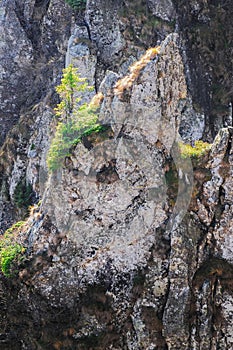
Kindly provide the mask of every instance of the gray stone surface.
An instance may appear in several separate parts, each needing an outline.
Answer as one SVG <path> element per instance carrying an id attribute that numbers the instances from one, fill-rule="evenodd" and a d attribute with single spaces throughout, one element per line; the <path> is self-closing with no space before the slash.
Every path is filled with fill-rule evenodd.
<path id="1" fill-rule="evenodd" d="M 70 19 L 70 15 L 68 10 L 62 6 L 63 1 L 28 1 L 23 3 L 16 0 L 6 0 L 1 2 L 0 7 L 0 29 L 1 33 L 0 46 L 0 121 L 1 125 L 0 144 L 2 144 L 8 131 L 15 125 L 21 114 L 44 98 L 49 91 L 53 88 L 57 81 L 59 75 L 59 71 L 62 67 L 69 33 Z"/>
<path id="2" fill-rule="evenodd" d="M 17 267 L 19 271 L 13 279 L 0 277 L 0 348 L 6 350 L 33 349 L 48 349 L 147 350 L 151 349 L 168 350 L 228 350 L 232 348 L 232 281 L 233 277 L 232 256 L 232 127 L 220 129 L 210 151 L 191 160 L 180 157 L 175 141 L 191 141 L 203 138 L 208 127 L 207 138 L 212 139 L 217 129 L 216 118 L 214 125 L 208 124 L 209 110 L 196 107 L 197 102 L 193 87 L 199 87 L 202 94 L 201 105 L 209 93 L 205 88 L 210 73 L 201 75 L 205 68 L 195 71 L 191 57 L 208 57 L 212 49 L 206 53 L 206 40 L 194 40 L 196 28 L 200 39 L 203 26 L 210 26 L 206 36 L 220 31 L 210 19 L 216 14 L 220 23 L 231 6 L 224 2 L 221 7 L 209 6 L 206 1 L 175 2 L 167 1 L 140 1 L 87 1 L 86 11 L 76 13 L 71 23 L 71 10 L 62 0 L 44 1 L 28 0 L 24 2 L 3 0 L 0 6 L 0 25 L 3 34 L 0 39 L 1 73 L 1 94 L 3 135 L 11 129 L 1 150 L 0 167 L 0 229 L 2 234 L 11 220 L 22 219 L 25 212 L 14 205 L 14 192 L 22 178 L 32 185 L 35 196 L 43 198 L 41 206 L 33 208 L 25 225 L 15 233 L 19 241 L 27 247 L 27 259 Z M 104 96 L 99 113 L 99 121 L 110 126 L 105 134 L 89 136 L 76 146 L 59 171 L 47 176 L 46 155 L 55 126 L 53 108 L 55 104 L 54 89 L 60 78 L 66 55 L 66 64 L 73 63 Z M 137 61 L 147 48 L 161 43 L 160 53 L 145 66 L 121 95 L 114 88 L 116 81 L 128 74 L 129 65 Z M 177 17 L 180 25 L 175 27 L 184 35 L 182 42 L 176 34 L 166 35 L 174 30 L 174 21 Z M 220 72 L 210 57 L 209 63 L 215 80 Z M 220 90 L 220 104 L 229 101 Z M 185 37 L 193 45 L 192 52 L 185 44 Z M 196 18 L 199 26 L 193 28 L 191 18 Z M 232 121 L 228 110 L 226 126 Z M 8 111 L 14 118 L 6 123 Z M 221 127 L 224 119 L 220 113 L 218 118 Z M 215 57 L 221 58 L 221 45 Z M 226 60 L 223 56 L 220 62 L 226 68 Z M 92 95 L 86 94 L 86 102 Z M 187 92 L 186 79 L 190 87 Z"/>
<path id="3" fill-rule="evenodd" d="M 162 20 L 169 21 L 174 20 L 176 16 L 176 13 L 174 5 L 172 1 L 170 0 L 148 0 L 149 7 L 154 15 L 157 17 L 161 18 Z"/>

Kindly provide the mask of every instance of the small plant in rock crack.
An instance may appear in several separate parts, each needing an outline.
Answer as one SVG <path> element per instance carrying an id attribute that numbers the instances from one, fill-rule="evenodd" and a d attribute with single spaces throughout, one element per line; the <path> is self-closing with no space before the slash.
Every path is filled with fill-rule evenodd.
<path id="1" fill-rule="evenodd" d="M 122 98 L 124 91 L 131 88 L 134 82 L 139 76 L 140 73 L 145 66 L 160 53 L 160 46 L 158 46 L 153 48 L 149 48 L 143 56 L 129 67 L 130 74 L 117 81 L 114 88 L 114 93 L 120 98 Z"/>
<path id="2" fill-rule="evenodd" d="M 194 146 L 193 146 L 189 144 L 179 143 L 180 152 L 181 154 L 181 158 L 185 159 L 190 157 L 196 159 L 194 158 L 198 158 L 204 155 L 210 150 L 211 146 L 211 144 L 200 140 L 196 141 L 195 140 Z"/>

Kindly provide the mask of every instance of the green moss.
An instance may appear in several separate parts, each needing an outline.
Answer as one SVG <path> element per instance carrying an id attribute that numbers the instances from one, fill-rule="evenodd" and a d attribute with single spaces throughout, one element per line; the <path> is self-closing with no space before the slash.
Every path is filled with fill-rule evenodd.
<path id="1" fill-rule="evenodd" d="M 7 277 L 11 277 L 16 271 L 12 271 L 12 264 L 18 259 L 19 255 L 21 255 L 24 250 L 24 249 L 21 245 L 17 244 L 12 245 L 14 244 L 4 247 L 0 248 L 1 249 L 0 254 L 0 264 L 2 273 Z"/>
<path id="2" fill-rule="evenodd" d="M 17 272 L 17 266 L 22 263 L 22 261 L 24 258 L 25 249 L 22 245 L 17 242 L 16 237 L 18 233 L 19 233 L 26 222 L 24 221 L 19 221 L 11 226 L 10 228 L 6 230 L 4 234 L 0 239 L 0 269 L 6 277 L 13 277 Z"/>
<path id="3" fill-rule="evenodd" d="M 22 261 L 25 252 L 25 248 L 23 246 L 16 242 L 16 240 L 13 234 L 9 234 L 9 229 L 7 234 L 6 232 L 2 238 L 1 237 L 0 244 L 0 268 L 3 274 L 7 277 L 13 277 L 17 272 L 17 267 Z"/>
<path id="4" fill-rule="evenodd" d="M 189 144 L 179 143 L 180 153 L 181 151 L 181 156 L 183 159 L 188 158 L 192 158 L 196 159 L 206 154 L 210 150 L 211 146 L 211 144 L 200 140 L 199 141 L 195 141 L 195 143 L 194 147 Z"/>

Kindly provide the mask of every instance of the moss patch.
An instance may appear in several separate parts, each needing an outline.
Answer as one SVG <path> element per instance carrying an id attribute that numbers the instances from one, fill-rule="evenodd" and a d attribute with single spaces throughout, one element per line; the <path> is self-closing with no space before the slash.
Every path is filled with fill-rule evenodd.
<path id="1" fill-rule="evenodd" d="M 24 258 L 24 254 L 26 250 L 22 245 L 18 243 L 16 238 L 18 234 L 25 225 L 25 221 L 19 221 L 10 227 L 4 234 L 0 239 L 0 268 L 3 274 L 7 277 L 12 277 L 18 272 L 17 268 Z"/>
<path id="2" fill-rule="evenodd" d="M 195 143 L 194 147 L 189 144 L 179 143 L 179 145 L 181 156 L 183 159 L 190 158 L 198 158 L 206 154 L 207 154 L 211 147 L 211 144 L 200 140 L 199 141 L 195 141 Z"/>

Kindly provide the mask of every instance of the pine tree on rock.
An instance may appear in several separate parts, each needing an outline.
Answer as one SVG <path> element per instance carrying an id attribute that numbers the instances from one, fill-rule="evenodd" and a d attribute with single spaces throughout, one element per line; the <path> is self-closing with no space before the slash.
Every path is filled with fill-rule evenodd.
<path id="1" fill-rule="evenodd" d="M 78 69 L 74 67 L 71 63 L 67 68 L 63 69 L 63 76 L 61 80 L 61 84 L 56 87 L 56 91 L 59 95 L 61 101 L 55 109 L 56 116 L 58 117 L 60 121 L 66 122 L 66 123 L 71 121 L 71 117 L 78 103 L 82 99 L 74 97 L 79 92 L 84 92 L 90 89 L 86 80 L 86 78 L 81 78 L 78 72 Z"/>

